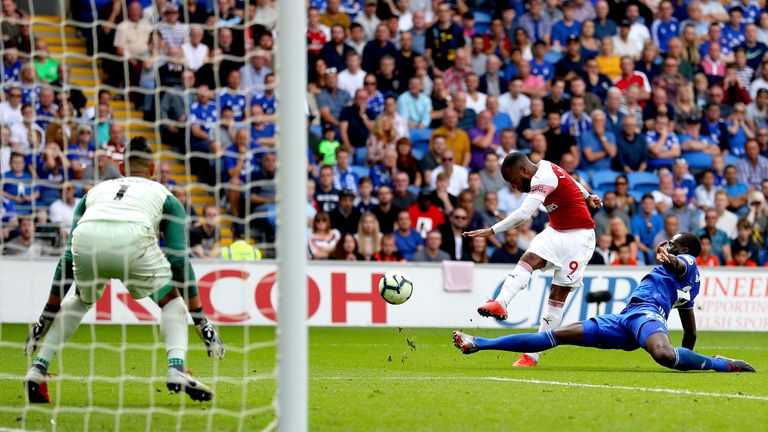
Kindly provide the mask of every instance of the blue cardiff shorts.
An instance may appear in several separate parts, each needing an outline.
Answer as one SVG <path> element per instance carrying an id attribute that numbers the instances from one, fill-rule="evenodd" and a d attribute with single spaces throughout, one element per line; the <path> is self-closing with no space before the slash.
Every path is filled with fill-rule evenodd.
<path id="1" fill-rule="evenodd" d="M 630 303 L 621 313 L 600 315 L 582 322 L 584 329 L 584 346 L 605 349 L 618 349 L 632 351 L 641 348 L 646 348 L 646 339 L 656 333 L 668 334 L 667 324 L 662 310 L 659 306 L 649 303 Z"/>

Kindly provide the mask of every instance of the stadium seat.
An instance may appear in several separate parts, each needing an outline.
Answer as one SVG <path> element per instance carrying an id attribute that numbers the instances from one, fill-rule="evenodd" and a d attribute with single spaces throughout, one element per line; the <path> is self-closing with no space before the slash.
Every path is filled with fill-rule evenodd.
<path id="1" fill-rule="evenodd" d="M 627 193 L 631 196 L 632 196 L 638 206 L 639 206 L 640 203 L 644 194 L 650 192 L 643 192 L 635 190 L 632 190 Z"/>
<path id="2" fill-rule="evenodd" d="M 420 160 L 424 155 L 428 153 L 429 149 L 429 145 L 430 139 L 432 135 L 433 129 L 425 128 L 420 128 L 416 129 L 410 129 L 410 138 L 412 146 L 412 151 L 415 158 Z"/>
<path id="3" fill-rule="evenodd" d="M 355 158 L 354 162 L 357 164 L 362 165 L 365 163 L 367 156 L 367 148 L 366 146 L 362 146 L 355 149 Z"/>
<path id="4" fill-rule="evenodd" d="M 318 136 L 322 137 L 322 127 L 319 125 L 309 126 L 309 132 Z"/>
<path id="5" fill-rule="evenodd" d="M 364 177 L 368 177 L 370 174 L 370 170 L 368 167 L 360 165 L 351 165 L 350 168 L 353 173 L 357 174 L 360 178 Z"/>
<path id="6" fill-rule="evenodd" d="M 596 195 L 602 199 L 604 198 L 606 192 L 605 190 L 597 189 L 593 188 L 591 192 L 594 195 Z"/>
<path id="7" fill-rule="evenodd" d="M 631 190 L 644 193 L 647 192 L 651 192 L 658 189 L 659 179 L 655 174 L 648 172 L 633 172 L 628 174 L 628 180 Z"/>
<path id="8" fill-rule="evenodd" d="M 697 170 L 701 170 L 713 167 L 712 166 L 712 157 L 708 154 L 703 152 L 696 151 L 692 152 L 685 152 L 681 155 L 688 163 L 690 169 Z"/>
<path id="9" fill-rule="evenodd" d="M 737 166 L 739 162 L 740 158 L 737 157 L 729 154 L 730 155 L 723 155 L 723 158 L 726 166 L 730 165 Z"/>
<path id="10" fill-rule="evenodd" d="M 608 190 L 612 191 L 615 189 L 614 184 L 616 179 L 619 175 L 619 173 L 615 171 L 609 170 L 601 170 L 593 172 L 591 186 L 594 188 L 608 191 Z"/>
<path id="11" fill-rule="evenodd" d="M 420 192 L 421 191 L 421 187 L 419 186 L 412 185 L 408 187 L 408 191 L 412 193 L 417 196 Z"/>
<path id="12" fill-rule="evenodd" d="M 474 27 L 476 33 L 481 35 L 486 33 L 490 30 L 490 26 L 492 18 L 490 14 L 484 12 L 474 11 L 473 14 L 475 20 Z"/>
<path id="13" fill-rule="evenodd" d="M 671 168 L 674 163 L 674 159 L 648 159 L 648 163 L 647 170 L 655 170 L 661 168 Z"/>

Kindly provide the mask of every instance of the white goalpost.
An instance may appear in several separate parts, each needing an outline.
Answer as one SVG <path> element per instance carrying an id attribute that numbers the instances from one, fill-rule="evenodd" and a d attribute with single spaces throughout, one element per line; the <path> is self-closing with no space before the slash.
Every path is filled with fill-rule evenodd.
<path id="1" fill-rule="evenodd" d="M 277 46 L 277 85 L 281 108 L 278 120 L 278 148 L 281 155 L 278 172 L 278 213 L 279 217 L 277 239 L 279 297 L 278 301 L 277 406 L 278 429 L 285 432 L 307 431 L 308 379 L 308 338 L 306 320 L 307 303 L 306 252 L 306 198 L 307 134 L 305 108 L 306 101 L 305 88 L 307 64 L 306 53 L 306 40 L 303 30 L 306 26 L 305 4 L 303 0 L 279 0 L 278 5 Z"/>

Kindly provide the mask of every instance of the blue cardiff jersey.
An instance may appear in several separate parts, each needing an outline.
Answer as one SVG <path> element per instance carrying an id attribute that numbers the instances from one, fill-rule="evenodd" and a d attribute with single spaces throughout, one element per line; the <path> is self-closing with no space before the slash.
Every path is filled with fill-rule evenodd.
<path id="1" fill-rule="evenodd" d="M 636 298 L 660 306 L 664 311 L 666 318 L 672 308 L 692 308 L 694 304 L 694 298 L 698 295 L 700 287 L 700 274 L 697 267 L 695 258 L 691 255 L 683 254 L 677 257 L 686 265 L 686 271 L 684 275 L 678 277 L 671 273 L 662 265 L 654 267 L 650 273 L 644 277 L 640 284 L 632 292 L 631 298 Z"/>

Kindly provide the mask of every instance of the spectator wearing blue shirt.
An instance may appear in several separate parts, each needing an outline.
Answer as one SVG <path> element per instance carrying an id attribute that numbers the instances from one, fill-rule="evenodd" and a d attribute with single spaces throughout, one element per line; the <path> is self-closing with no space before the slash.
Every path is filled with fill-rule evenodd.
<path id="1" fill-rule="evenodd" d="M 242 195 L 245 191 L 250 189 L 249 184 L 259 170 L 259 166 L 255 152 L 251 149 L 249 133 L 249 129 L 240 129 L 235 133 L 234 144 L 226 149 L 222 161 L 222 177 L 221 181 L 226 191 L 228 201 L 230 205 L 233 216 L 240 217 L 241 204 Z"/>
<path id="2" fill-rule="evenodd" d="M 266 75 L 264 83 L 264 90 L 260 93 L 255 93 L 251 100 L 251 105 L 261 105 L 264 114 L 271 115 L 276 114 L 277 103 L 275 93 L 275 89 L 276 79 L 274 73 L 270 73 Z"/>
<path id="3" fill-rule="evenodd" d="M 343 146 L 336 149 L 336 163 L 333 167 L 333 185 L 334 189 L 342 191 L 345 190 L 351 190 L 356 196 L 358 189 L 358 185 L 359 179 L 358 175 L 349 168 L 350 156 L 349 150 Z"/>
<path id="4" fill-rule="evenodd" d="M 10 166 L 11 170 L 3 175 L 3 197 L 13 202 L 15 206 L 16 213 L 23 215 L 30 214 L 33 207 L 37 205 L 37 201 L 40 196 L 39 186 L 33 184 L 33 176 L 25 168 L 25 157 L 20 153 L 12 153 L 10 157 Z"/>
<path id="5" fill-rule="evenodd" d="M 52 203 L 61 198 L 61 183 L 72 178 L 72 174 L 65 154 L 59 146 L 59 145 L 53 142 L 49 142 L 46 146 L 42 153 L 41 162 L 37 168 L 37 175 L 42 184 L 40 188 L 40 196 L 36 204 L 45 207 L 49 207 Z"/>
<path id="6" fill-rule="evenodd" d="M 587 132 L 592 131 L 592 120 L 589 115 L 585 113 L 585 102 L 583 96 L 573 96 L 571 99 L 571 110 L 570 110 L 563 114 L 561 121 L 561 131 L 572 136 L 577 140 Z"/>
<path id="7" fill-rule="evenodd" d="M 395 238 L 397 249 L 407 261 L 413 261 L 413 255 L 424 248 L 424 240 L 419 233 L 411 228 L 411 222 L 412 220 L 407 210 L 402 210 L 397 214 L 396 227 L 393 233 Z"/>
<path id="8" fill-rule="evenodd" d="M 408 91 L 400 95 L 397 99 L 397 111 L 408 123 L 408 127 L 412 129 L 419 128 L 427 128 L 431 121 L 432 106 L 431 99 L 422 92 L 422 84 L 421 79 L 414 77 L 409 80 L 408 87 Z"/>
<path id="9" fill-rule="evenodd" d="M 6 85 L 10 83 L 19 83 L 20 79 L 20 74 L 23 64 L 23 63 L 18 57 L 18 49 L 8 47 L 5 51 L 3 57 L 3 61 L 1 65 L 3 82 Z"/>
<path id="10" fill-rule="evenodd" d="M 664 0 L 659 4 L 658 11 L 658 18 L 654 20 L 651 26 L 650 31 L 653 41 L 662 53 L 666 53 L 668 48 L 669 40 L 678 35 L 681 28 L 677 19 L 673 17 L 674 9 L 672 2 L 669 0 Z"/>
<path id="11" fill-rule="evenodd" d="M 755 139 L 755 133 L 751 126 L 746 121 L 746 106 L 741 101 L 734 104 L 730 122 L 726 122 L 728 129 L 729 152 L 734 156 L 741 158 L 745 156 L 745 145 L 748 139 Z"/>
<path id="12" fill-rule="evenodd" d="M 58 106 L 55 102 L 55 95 L 52 89 L 48 88 L 44 88 L 40 92 L 38 100 L 35 106 L 36 116 L 36 123 L 44 130 L 46 130 L 51 122 L 57 117 Z"/>
<path id="13" fill-rule="evenodd" d="M 546 46 L 544 42 L 539 41 L 533 44 L 532 51 L 533 58 L 529 63 L 531 67 L 531 74 L 542 78 L 547 82 L 551 81 L 554 77 L 555 69 L 553 64 L 545 60 Z M 506 79 L 510 79 L 512 77 L 505 77 Z M 502 88 L 506 90 L 506 87 Z"/>
<path id="14" fill-rule="evenodd" d="M 523 29 L 533 42 L 543 42 L 548 43 L 550 38 L 550 34 L 552 31 L 552 24 L 549 20 L 549 18 L 541 13 L 544 6 L 539 0 L 534 0 L 528 3 L 528 12 L 523 14 L 518 18 L 517 23 L 518 26 Z"/>
<path id="15" fill-rule="evenodd" d="M 201 84 L 197 90 L 196 100 L 191 104 L 188 119 L 191 134 L 190 145 L 192 151 L 210 152 L 210 147 L 213 140 L 212 132 L 216 126 L 219 116 L 216 106 L 210 99 L 211 93 L 206 84 Z"/>
<path id="16" fill-rule="evenodd" d="M 598 0 L 595 5 L 595 17 L 593 21 L 595 25 L 595 33 L 594 37 L 599 40 L 602 40 L 606 36 L 611 37 L 616 36 L 618 32 L 618 28 L 615 21 L 613 21 L 609 16 L 610 12 L 609 3 L 605 0 Z"/>
<path id="17" fill-rule="evenodd" d="M 720 50 L 721 58 L 727 58 L 731 54 L 732 50 L 728 40 L 723 33 L 723 31 L 719 23 L 710 23 L 709 27 L 707 39 L 699 45 L 700 55 L 703 60 L 709 53 L 709 45 L 713 42 L 718 42 L 720 46 Z"/>
<path id="18" fill-rule="evenodd" d="M 683 133 L 678 136 L 683 152 L 689 152 L 698 151 L 713 155 L 720 153 L 720 149 L 712 140 L 709 136 L 703 135 L 701 133 L 701 121 L 698 117 L 690 116 L 685 118 L 685 123 L 683 126 Z"/>
<path id="19" fill-rule="evenodd" d="M 645 134 L 649 155 L 649 163 L 656 167 L 664 166 L 671 167 L 675 159 L 681 155 L 681 149 L 678 137 L 675 132 L 671 130 L 668 117 L 663 114 L 658 114 L 654 123 L 654 130 L 649 131 Z"/>
<path id="20" fill-rule="evenodd" d="M 648 149 L 645 138 L 642 134 L 637 134 L 637 122 L 634 116 L 625 116 L 622 120 L 622 131 L 617 137 L 617 153 L 611 164 L 613 170 L 628 173 L 634 171 L 645 171 L 647 168 L 648 154 Z"/>
<path id="21" fill-rule="evenodd" d="M 748 184 L 739 181 L 739 176 L 737 168 L 732 165 L 727 165 L 724 172 L 725 184 L 721 187 L 728 193 L 729 207 L 730 208 L 737 211 L 743 207 L 747 202 L 749 190 Z"/>
<path id="22" fill-rule="evenodd" d="M 239 79 L 238 86 L 244 93 L 249 94 L 254 92 L 259 93 L 265 92 L 268 85 L 267 78 L 269 75 L 273 75 L 272 69 L 267 66 L 269 58 L 268 52 L 260 48 L 256 48 L 253 52 L 249 63 L 239 68 Z"/>
<path id="23" fill-rule="evenodd" d="M 735 0 L 731 2 L 730 9 L 737 8 L 742 12 L 742 23 L 747 24 L 758 23 L 760 12 L 760 8 L 755 0 Z"/>
<path id="24" fill-rule="evenodd" d="M 276 129 L 274 123 L 268 121 L 268 118 L 263 111 L 261 105 L 253 105 L 251 108 L 251 126 L 250 130 L 251 148 L 255 150 L 258 149 L 263 149 L 274 148 L 276 143 L 275 133 Z M 259 161 L 261 158 L 259 154 L 259 156 Z"/>
<path id="25" fill-rule="evenodd" d="M 672 170 L 673 172 L 673 184 L 675 189 L 681 189 L 685 192 L 688 204 L 695 196 L 696 183 L 694 177 L 690 174 L 688 164 L 685 159 L 680 158 L 675 160 Z"/>
<path id="26" fill-rule="evenodd" d="M 83 170 L 94 163 L 94 154 L 96 149 L 93 139 L 93 132 L 91 127 L 83 123 L 77 128 L 75 144 L 70 145 L 68 149 L 67 156 L 75 179 L 82 179 Z"/>
<path id="27" fill-rule="evenodd" d="M 578 141 L 582 151 L 581 165 L 582 169 L 599 170 L 611 169 L 611 159 L 617 154 L 616 141 L 616 137 L 613 132 L 606 130 L 606 116 L 604 112 L 598 109 L 593 111 L 591 116 L 592 122 L 592 130 L 588 131 L 582 135 Z"/>
<path id="28" fill-rule="evenodd" d="M 641 212 L 632 218 L 631 225 L 632 235 L 634 236 L 638 246 L 638 252 L 639 258 L 643 260 L 645 264 L 650 264 L 654 263 L 654 255 L 655 246 L 653 242 L 655 236 L 664 229 L 663 217 L 655 213 L 655 203 L 652 194 L 645 194 L 642 198 L 640 205 Z"/>
<path id="29" fill-rule="evenodd" d="M 384 150 L 384 153 L 382 159 L 370 169 L 370 176 L 373 182 L 374 189 L 378 189 L 381 185 L 386 185 L 391 188 L 393 188 L 393 179 L 394 175 L 397 170 L 397 154 L 395 149 L 389 147 Z"/>
<path id="30" fill-rule="evenodd" d="M 701 132 L 703 136 L 708 136 L 714 144 L 718 145 L 721 151 L 730 149 L 729 140 L 729 134 L 728 127 L 721 117 L 721 108 L 719 104 L 711 102 L 706 106 L 702 123 Z"/>
<path id="31" fill-rule="evenodd" d="M 326 86 L 317 97 L 317 104 L 323 122 L 333 125 L 334 127 L 338 127 L 340 122 L 340 117 L 342 109 L 350 104 L 351 96 L 345 91 L 337 88 L 337 76 L 336 71 L 329 68 L 326 72 Z"/>
<path id="32" fill-rule="evenodd" d="M 580 36 L 581 24 L 580 22 L 574 20 L 574 5 L 570 2 L 563 4 L 563 19 L 555 23 L 552 28 L 551 37 L 551 42 L 552 48 L 556 50 L 559 47 L 565 47 L 569 38 L 573 36 L 577 38 Z"/>
<path id="33" fill-rule="evenodd" d="M 227 78 L 227 87 L 223 89 L 218 96 L 218 103 L 219 109 L 226 107 L 231 108 L 236 122 L 240 122 L 244 120 L 246 115 L 246 106 L 247 102 L 245 94 L 239 89 L 241 80 L 241 76 L 239 71 L 233 70 L 229 74 Z"/>
<path id="34" fill-rule="evenodd" d="M 732 49 L 743 44 L 745 41 L 745 24 L 742 20 L 743 16 L 743 10 L 737 7 L 731 7 L 729 11 L 729 22 L 723 27 L 722 32 L 723 37 L 727 42 L 728 46 Z"/>

